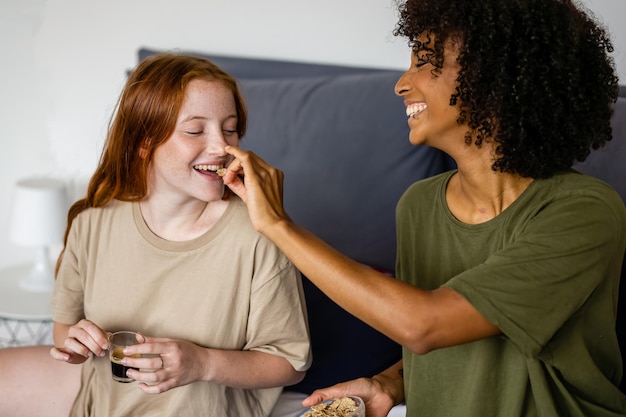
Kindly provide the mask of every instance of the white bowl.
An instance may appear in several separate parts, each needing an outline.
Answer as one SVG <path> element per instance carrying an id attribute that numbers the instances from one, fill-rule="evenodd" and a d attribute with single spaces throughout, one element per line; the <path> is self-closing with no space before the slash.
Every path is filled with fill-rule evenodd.
<path id="1" fill-rule="evenodd" d="M 341 417 L 365 417 L 366 415 L 365 405 L 363 401 L 360 397 L 355 396 L 351 396 L 349 397 L 355 402 L 356 406 L 356 410 L 348 414 L 341 415 Z M 334 400 L 327 400 L 316 404 L 316 405 L 305 410 L 296 417 L 304 417 L 306 413 L 313 411 L 314 407 L 316 407 L 322 404 L 331 404 Z M 326 414 L 319 414 L 320 417 Z"/>

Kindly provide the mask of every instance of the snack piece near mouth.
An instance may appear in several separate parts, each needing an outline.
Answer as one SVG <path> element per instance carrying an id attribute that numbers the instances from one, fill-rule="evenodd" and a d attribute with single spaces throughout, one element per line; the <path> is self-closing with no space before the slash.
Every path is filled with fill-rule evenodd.
<path id="1" fill-rule="evenodd" d="M 213 165 L 215 164 L 209 165 L 206 164 L 202 165 L 198 164 L 193 166 L 194 169 L 200 172 L 212 173 L 216 173 L 221 170 L 224 170 L 224 165 Z M 222 175 L 219 176 L 223 176 L 223 173 Z"/>

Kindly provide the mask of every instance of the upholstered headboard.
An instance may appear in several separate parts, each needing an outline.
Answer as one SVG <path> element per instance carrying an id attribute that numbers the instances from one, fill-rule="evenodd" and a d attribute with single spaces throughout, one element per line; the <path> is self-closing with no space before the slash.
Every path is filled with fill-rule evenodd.
<path id="1" fill-rule="evenodd" d="M 395 206 L 402 193 L 415 181 L 455 167 L 453 161 L 435 149 L 410 145 L 404 106 L 401 99 L 394 95 L 394 86 L 401 72 L 390 70 L 231 57 L 192 53 L 207 58 L 238 79 L 249 109 L 248 131 L 240 146 L 250 149 L 285 172 L 285 208 L 293 219 L 345 254 L 360 262 L 393 274 L 395 262 Z M 305 393 L 340 381 L 376 373 L 400 358 L 400 349 L 396 344 L 341 309 L 305 279 L 304 284 L 310 323 L 314 361 L 304 381 L 293 388 Z M 626 92 L 622 88 L 622 96 L 616 104 L 613 119 L 614 140 L 603 149 L 595 151 L 584 163 L 575 165 L 577 169 L 609 182 L 626 200 Z M 618 330 L 622 349 L 626 348 L 626 294 L 619 306 Z M 139 60 L 158 51 L 140 49 Z"/>
<path id="2" fill-rule="evenodd" d="M 241 147 L 250 149 L 285 172 L 284 194 L 286 210 L 293 219 L 337 249 L 360 262 L 393 274 L 395 263 L 395 206 L 400 196 L 413 182 L 451 168 L 454 164 L 447 156 L 432 148 L 412 146 L 408 140 L 408 128 L 403 102 L 394 93 L 394 86 L 401 72 L 382 69 L 362 68 L 216 56 L 193 53 L 208 58 L 238 80 L 249 109 L 248 132 L 241 142 Z M 307 392 L 345 380 L 378 372 L 400 359 L 400 347 L 341 309 L 305 279 L 304 284 L 312 338 L 313 364 L 305 379 L 293 389 Z M 157 51 L 139 50 L 139 60 Z"/>

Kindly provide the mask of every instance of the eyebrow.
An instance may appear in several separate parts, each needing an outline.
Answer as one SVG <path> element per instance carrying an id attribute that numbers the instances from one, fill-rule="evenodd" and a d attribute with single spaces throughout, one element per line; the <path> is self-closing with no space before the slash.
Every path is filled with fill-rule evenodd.
<path id="1" fill-rule="evenodd" d="M 208 120 L 208 118 L 201 116 L 190 116 L 185 118 L 180 121 L 182 124 L 182 122 L 186 122 L 196 120 Z"/>
<path id="2" fill-rule="evenodd" d="M 181 120 L 180 123 L 182 123 L 195 120 L 208 120 L 209 118 L 203 116 L 199 116 L 191 115 L 193 116 L 189 116 Z M 237 114 L 234 114 L 227 116 L 226 119 L 238 119 L 238 118 Z"/>

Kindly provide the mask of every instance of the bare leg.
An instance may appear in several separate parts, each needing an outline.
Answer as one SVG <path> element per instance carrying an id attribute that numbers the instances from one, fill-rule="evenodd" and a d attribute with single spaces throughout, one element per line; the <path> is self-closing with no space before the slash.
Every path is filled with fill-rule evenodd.
<path id="1" fill-rule="evenodd" d="M 32 346 L 0 349 L 0 392 L 3 398 L 0 402 L 0 416 L 7 417 L 67 417 L 80 386 L 80 365 L 72 365 L 52 359 L 49 353 L 51 346 Z"/>

